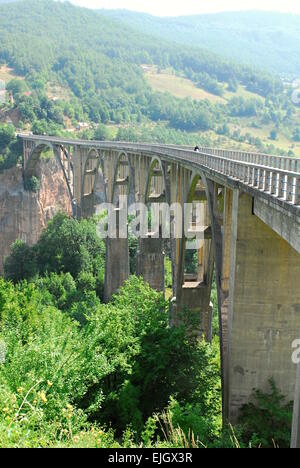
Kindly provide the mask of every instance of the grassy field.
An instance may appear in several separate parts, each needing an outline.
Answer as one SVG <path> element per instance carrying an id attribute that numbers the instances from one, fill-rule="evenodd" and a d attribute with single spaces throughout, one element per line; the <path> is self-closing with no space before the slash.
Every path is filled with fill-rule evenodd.
<path id="1" fill-rule="evenodd" d="M 147 79 L 152 88 L 158 91 L 165 92 L 169 92 L 176 97 L 183 98 L 189 97 L 193 99 L 200 100 L 206 99 L 214 103 L 218 102 L 221 103 L 225 103 L 235 96 L 241 96 L 245 98 L 256 98 L 264 101 L 264 98 L 254 93 L 247 91 L 246 88 L 240 85 L 236 93 L 233 93 L 225 90 L 223 97 L 217 96 L 202 89 L 197 87 L 192 81 L 178 76 L 170 69 L 158 72 L 157 66 L 147 65 L 143 65 L 142 67 L 145 73 Z"/>
<path id="2" fill-rule="evenodd" d="M 152 88 L 158 91 L 164 92 L 168 92 L 177 97 L 181 98 L 185 98 L 189 97 L 196 100 L 202 100 L 207 99 L 214 103 L 217 102 L 225 103 L 226 101 L 221 97 L 212 94 L 204 90 L 199 88 L 193 83 L 189 80 L 181 77 L 176 76 L 171 70 L 165 70 L 160 73 L 158 73 L 156 66 L 150 66 L 146 65 L 148 66 L 143 66 L 147 79 Z"/>
<path id="3" fill-rule="evenodd" d="M 0 65 L 0 79 L 6 82 L 6 83 L 13 79 L 14 78 L 16 78 L 16 76 L 11 68 L 7 67 L 6 65 L 2 65 L 1 67 Z M 23 78 L 19 77 L 17 78 L 21 79 Z"/>
<path id="4" fill-rule="evenodd" d="M 264 102 L 265 101 L 263 97 L 255 93 L 253 93 L 247 90 L 244 86 L 240 85 L 239 84 L 237 91 L 234 93 L 227 90 L 225 90 L 224 97 L 228 102 L 231 98 L 239 96 L 248 99 L 255 98 L 260 100 Z"/>
<path id="5" fill-rule="evenodd" d="M 70 93 L 68 89 L 59 85 L 55 83 L 49 83 L 48 82 L 46 91 L 48 99 L 52 99 L 68 101 L 70 100 Z"/>
<path id="6" fill-rule="evenodd" d="M 229 124 L 231 131 L 240 130 L 241 134 L 244 135 L 248 133 L 252 135 L 253 137 L 257 137 L 261 139 L 263 143 L 267 145 L 272 144 L 277 147 L 285 151 L 289 151 L 290 150 L 294 152 L 296 156 L 300 157 L 300 144 L 293 141 L 289 138 L 281 131 L 279 131 L 276 140 L 274 141 L 270 139 L 270 132 L 274 129 L 274 125 L 266 125 L 260 128 L 255 128 L 251 126 L 251 124 L 247 118 L 240 118 L 236 124 Z"/>

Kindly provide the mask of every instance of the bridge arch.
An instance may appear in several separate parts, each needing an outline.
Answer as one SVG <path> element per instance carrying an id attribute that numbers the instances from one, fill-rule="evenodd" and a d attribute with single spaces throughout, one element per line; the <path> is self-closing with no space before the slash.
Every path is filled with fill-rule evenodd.
<path id="1" fill-rule="evenodd" d="M 82 176 L 81 191 L 81 217 L 91 217 L 95 212 L 95 208 L 97 204 L 105 203 L 107 199 L 105 179 L 104 178 L 104 168 L 102 155 L 99 149 L 91 147 L 88 152 L 84 164 Z"/>
<path id="2" fill-rule="evenodd" d="M 173 245 L 179 253 L 172 256 L 177 260 L 173 263 L 177 265 L 173 272 L 174 292 L 176 299 L 176 307 L 174 315 L 174 323 L 180 322 L 180 312 L 186 308 L 194 315 L 196 321 L 194 328 L 190 330 L 189 334 L 201 337 L 204 335 L 207 341 L 211 341 L 212 337 L 212 318 L 213 308 L 211 302 L 211 292 L 213 280 L 214 266 L 214 251 L 211 236 L 211 220 L 208 205 L 208 194 L 200 172 L 192 170 L 186 180 L 186 187 L 184 196 L 181 202 L 184 213 L 184 228 L 182 239 L 176 241 Z"/>
<path id="3" fill-rule="evenodd" d="M 90 148 L 88 152 L 86 160 L 84 164 L 83 173 L 82 175 L 81 196 L 82 199 L 87 196 L 93 194 L 98 171 L 100 163 L 100 158 L 101 158 L 99 150 L 95 148 Z"/>
<path id="4" fill-rule="evenodd" d="M 132 187 L 133 182 L 132 177 L 132 165 L 130 159 L 130 157 L 127 152 L 121 151 L 118 155 L 115 165 L 114 170 L 114 176 L 111 195 L 111 202 L 116 205 L 118 204 L 120 194 L 121 195 L 126 195 L 129 197 Z"/>
<path id="5" fill-rule="evenodd" d="M 54 156 L 58 159 L 58 155 L 55 146 L 53 145 L 49 142 L 38 143 L 32 150 L 26 162 L 25 160 L 24 171 L 24 178 L 28 178 L 39 175 L 37 173 L 37 165 L 40 160 L 42 152 L 47 148 L 53 152 Z"/>
<path id="6" fill-rule="evenodd" d="M 24 153 L 23 168 L 23 175 L 24 181 L 33 177 L 38 177 L 37 168 L 39 162 L 41 158 L 41 154 L 47 149 L 52 152 L 62 171 L 67 187 L 72 207 L 72 212 L 75 217 L 77 211 L 76 204 L 74 197 L 74 175 L 73 166 L 70 153 L 63 145 L 55 145 L 50 142 L 46 141 L 44 142 L 38 142 L 33 148 L 26 159 L 26 153 Z"/>
<path id="7" fill-rule="evenodd" d="M 147 204 L 153 202 L 169 202 L 169 195 L 167 192 L 166 168 L 163 164 L 161 159 L 157 156 L 152 158 L 152 159 L 148 173 L 146 187 L 145 196 L 145 200 L 141 201 Z"/>

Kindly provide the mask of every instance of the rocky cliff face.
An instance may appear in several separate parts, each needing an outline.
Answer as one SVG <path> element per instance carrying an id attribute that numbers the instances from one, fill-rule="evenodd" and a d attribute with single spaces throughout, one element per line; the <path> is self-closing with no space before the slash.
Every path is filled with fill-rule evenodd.
<path id="1" fill-rule="evenodd" d="M 10 254 L 10 247 L 15 240 L 20 239 L 31 245 L 37 242 L 43 230 L 46 226 L 48 222 L 54 215 L 57 211 L 64 211 L 71 215 L 71 205 L 67 188 L 61 171 L 56 161 L 52 159 L 49 161 L 42 161 L 39 168 L 41 184 L 39 192 L 35 193 L 29 192 L 24 190 L 22 176 L 22 171 L 21 167 L 15 167 L 0 174 L 0 274 L 3 274 L 3 265 L 4 259 Z"/>

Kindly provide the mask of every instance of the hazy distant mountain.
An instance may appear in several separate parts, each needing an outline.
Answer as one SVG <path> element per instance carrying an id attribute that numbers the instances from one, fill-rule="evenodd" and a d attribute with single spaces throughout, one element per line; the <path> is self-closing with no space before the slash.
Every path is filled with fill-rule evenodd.
<path id="1" fill-rule="evenodd" d="M 282 74 L 291 74 L 300 75 L 300 15 L 285 14 L 268 12 L 234 12 L 186 17 L 166 18 L 160 18 L 145 14 L 136 13 L 123 10 L 101 10 L 101 12 L 113 18 L 126 23 L 147 33 L 153 34 L 188 45 L 204 47 L 237 61 Z"/>

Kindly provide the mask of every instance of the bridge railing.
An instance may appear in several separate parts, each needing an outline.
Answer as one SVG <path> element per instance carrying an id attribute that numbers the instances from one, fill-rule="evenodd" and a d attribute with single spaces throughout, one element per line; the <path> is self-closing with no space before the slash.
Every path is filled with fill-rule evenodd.
<path id="1" fill-rule="evenodd" d="M 239 180 L 242 183 L 276 198 L 294 205 L 300 205 L 300 174 L 295 172 L 267 167 L 262 165 L 233 161 L 235 160 L 229 161 L 221 158 L 217 160 L 205 158 L 204 164 L 209 166 L 212 169 L 233 179 Z"/>
<path id="2" fill-rule="evenodd" d="M 294 172 L 300 172 L 300 158 L 294 158 L 282 156 L 278 156 L 259 153 L 255 153 L 240 151 L 232 150 L 234 151 L 220 149 L 201 147 L 200 152 L 229 159 L 237 160 L 250 163 L 257 164 L 261 164 L 265 166 L 286 170 Z"/>
<path id="3" fill-rule="evenodd" d="M 195 153 L 191 151 L 185 151 L 173 148 L 172 153 L 179 159 L 203 166 L 215 172 L 226 176 L 234 180 L 238 180 L 242 183 L 259 191 L 286 202 L 292 205 L 300 205 L 300 173 L 291 170 L 278 168 L 268 165 L 251 163 L 205 153 Z M 168 154 L 168 149 L 161 148 L 159 153 Z"/>

